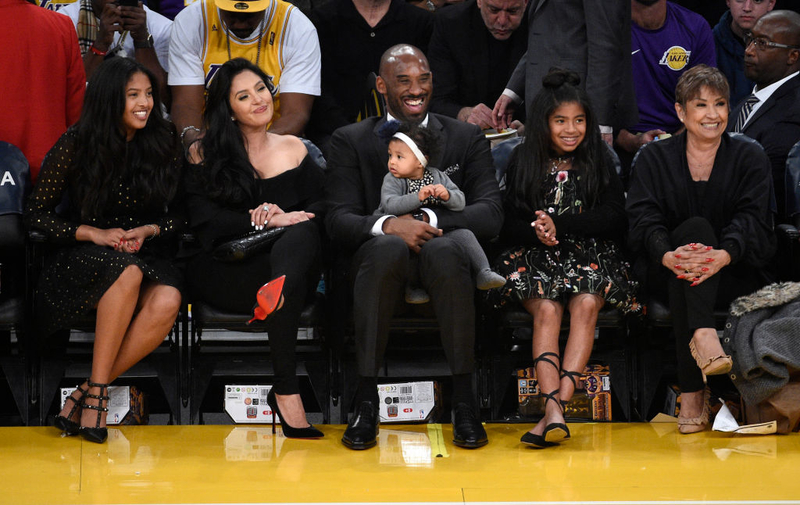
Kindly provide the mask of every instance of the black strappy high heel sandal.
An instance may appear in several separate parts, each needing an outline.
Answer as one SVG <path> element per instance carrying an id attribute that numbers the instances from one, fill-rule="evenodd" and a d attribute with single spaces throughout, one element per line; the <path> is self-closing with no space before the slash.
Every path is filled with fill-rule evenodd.
<path id="1" fill-rule="evenodd" d="M 561 441 L 570 437 L 570 433 L 568 427 L 563 423 L 550 423 L 545 428 L 542 434 L 538 435 L 528 432 L 523 435 L 520 440 L 521 442 L 534 447 L 541 448 L 551 447 L 558 444 Z M 546 352 L 539 355 L 533 362 L 534 368 L 539 361 L 543 361 L 549 363 L 554 366 L 556 370 L 560 370 L 560 366 L 548 358 L 548 356 L 553 356 L 560 361 L 558 353 Z M 555 401 L 563 411 L 561 404 L 556 397 L 560 391 L 558 388 L 548 393 L 541 393 L 545 398 L 545 406 L 548 401 Z"/>
<path id="2" fill-rule="evenodd" d="M 100 395 L 94 395 L 87 392 L 84 396 L 82 407 L 85 409 L 91 409 L 97 411 L 96 423 L 95 427 L 88 427 L 80 426 L 79 432 L 82 437 L 88 441 L 99 443 L 105 442 L 108 436 L 108 432 L 107 427 L 101 427 L 102 413 L 108 411 L 107 405 L 109 400 L 108 391 L 109 385 L 90 382 L 89 380 L 88 385 L 89 388 L 100 388 Z M 86 399 L 98 399 L 98 405 L 91 405 L 86 403 Z M 105 406 L 102 405 L 105 401 Z"/>
<path id="3" fill-rule="evenodd" d="M 74 392 L 64 400 L 66 401 L 72 401 L 73 405 L 66 417 L 59 415 L 55 417 L 53 425 L 60 430 L 67 436 L 73 436 L 78 434 L 80 429 L 80 424 L 72 421 L 72 417 L 81 406 L 84 398 L 88 391 L 83 389 L 79 385 L 75 391 L 80 391 L 80 396 L 76 398 L 73 396 Z"/>

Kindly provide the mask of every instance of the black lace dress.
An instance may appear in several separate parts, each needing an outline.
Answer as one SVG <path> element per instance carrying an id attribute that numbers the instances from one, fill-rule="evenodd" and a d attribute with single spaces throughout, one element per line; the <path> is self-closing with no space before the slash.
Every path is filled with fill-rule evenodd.
<path id="1" fill-rule="evenodd" d="M 575 233 L 561 233 L 558 219 L 563 216 L 581 214 L 585 209 L 579 195 L 580 175 L 572 171 L 561 171 L 548 175 L 549 190 L 545 199 L 546 205 L 545 210 L 555 218 L 558 244 L 551 247 L 538 242 L 514 246 L 503 251 L 496 260 L 493 269 L 508 280 L 505 286 L 489 293 L 489 301 L 498 307 L 504 305 L 510 300 L 521 301 L 533 298 L 551 299 L 565 302 L 571 294 L 590 293 L 600 295 L 606 302 L 607 306 L 613 306 L 625 312 L 637 312 L 642 309 L 636 298 L 638 286 L 631 273 L 631 267 L 613 240 Z M 526 220 L 529 224 L 535 217 Z M 531 233 L 535 233 L 529 225 Z"/>
<path id="2" fill-rule="evenodd" d="M 76 151 L 74 133 L 70 130 L 63 135 L 46 156 L 36 185 L 27 205 L 26 222 L 29 227 L 44 232 L 50 245 L 38 286 L 37 309 L 37 325 L 46 335 L 60 328 L 68 328 L 72 323 L 92 310 L 103 295 L 128 265 L 137 265 L 148 279 L 181 289 L 182 275 L 173 263 L 175 229 L 183 221 L 169 214 L 166 205 L 149 205 L 141 195 L 137 195 L 125 180 L 105 189 L 111 194 L 100 218 L 82 219 L 79 212 L 72 208 L 61 212 L 61 205 L 65 195 L 72 197 L 72 180 L 69 169 Z M 112 248 L 76 240 L 76 230 L 83 224 L 105 229 L 112 228 L 130 229 L 147 224 L 157 224 L 160 228 L 160 234 L 152 240 L 145 240 L 137 254 L 116 251 Z M 172 160 L 170 170 L 180 170 L 180 158 Z"/>

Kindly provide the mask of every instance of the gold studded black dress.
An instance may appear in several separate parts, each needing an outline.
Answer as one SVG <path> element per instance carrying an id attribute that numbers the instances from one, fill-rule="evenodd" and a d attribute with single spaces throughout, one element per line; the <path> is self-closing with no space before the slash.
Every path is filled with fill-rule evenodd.
<path id="1" fill-rule="evenodd" d="M 129 265 L 137 265 L 147 279 L 181 289 L 182 275 L 173 263 L 176 229 L 182 221 L 169 213 L 166 206 L 146 203 L 147 199 L 135 193 L 125 181 L 119 181 L 105 189 L 113 194 L 113 198 L 109 198 L 100 218 L 82 219 L 77 209 L 65 209 L 65 203 L 73 194 L 72 185 L 74 181 L 69 171 L 75 151 L 75 135 L 71 130 L 64 134 L 46 156 L 36 186 L 28 201 L 25 220 L 29 227 L 46 233 L 48 245 L 44 269 L 40 277 L 38 287 L 36 323 L 46 336 L 59 328 L 69 328 L 72 323 L 92 310 L 103 295 Z M 151 240 L 146 240 L 136 254 L 116 251 L 112 248 L 76 240 L 76 230 L 83 224 L 103 229 L 120 228 L 127 230 L 147 224 L 157 224 L 160 228 L 160 235 Z M 170 170 L 180 170 L 180 158 L 175 158 L 171 164 Z"/>

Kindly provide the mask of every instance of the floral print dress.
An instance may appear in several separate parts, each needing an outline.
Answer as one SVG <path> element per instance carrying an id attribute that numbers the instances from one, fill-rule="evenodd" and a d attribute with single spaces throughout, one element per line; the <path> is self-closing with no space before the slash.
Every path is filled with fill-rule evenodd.
<path id="1" fill-rule="evenodd" d="M 516 246 L 501 252 L 492 269 L 507 278 L 507 284 L 489 294 L 489 301 L 498 308 L 511 300 L 521 301 L 533 298 L 542 298 L 565 302 L 572 294 L 591 293 L 600 295 L 606 302 L 606 306 L 616 307 L 624 312 L 639 312 L 641 307 L 636 298 L 638 286 L 631 273 L 631 267 L 613 241 L 600 238 L 567 234 L 557 234 L 558 244 L 551 247 L 541 244 L 534 246 Z M 578 190 L 580 176 L 569 170 L 548 175 L 551 188 L 545 197 L 546 209 L 552 215 L 579 214 L 584 209 Z"/>

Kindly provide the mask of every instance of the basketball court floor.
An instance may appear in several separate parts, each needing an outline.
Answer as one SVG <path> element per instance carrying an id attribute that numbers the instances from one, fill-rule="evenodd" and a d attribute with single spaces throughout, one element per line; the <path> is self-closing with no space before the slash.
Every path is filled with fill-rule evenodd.
<path id="1" fill-rule="evenodd" d="M 583 503 L 743 503 L 800 504 L 800 435 L 741 436 L 711 432 L 680 436 L 674 423 L 572 423 L 572 438 L 558 447 L 539 450 L 520 445 L 519 438 L 530 425 L 486 424 L 491 443 L 477 451 L 453 447 L 451 425 L 382 425 L 376 448 L 358 452 L 346 449 L 340 441 L 345 425 L 322 425 L 326 437 L 319 440 L 295 440 L 272 434 L 270 426 L 127 426 L 111 429 L 108 443 L 99 446 L 76 437 L 64 438 L 52 427 L 0 427 L 0 504 L 229 504 L 262 503 L 530 503 L 566 504 Z"/>

